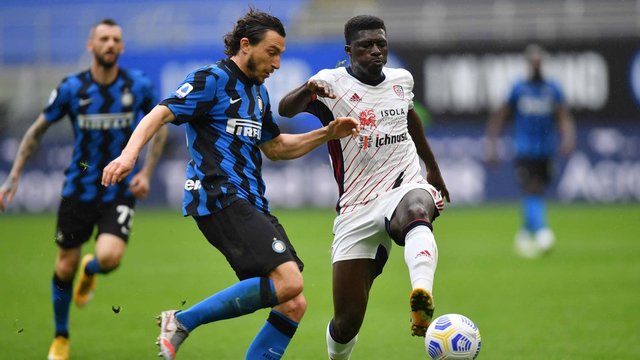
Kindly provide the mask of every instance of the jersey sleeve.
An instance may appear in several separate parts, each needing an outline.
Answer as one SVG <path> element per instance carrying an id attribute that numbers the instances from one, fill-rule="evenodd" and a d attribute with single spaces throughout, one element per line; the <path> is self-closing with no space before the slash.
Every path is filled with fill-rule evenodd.
<path id="1" fill-rule="evenodd" d="M 556 83 L 555 82 L 552 86 L 554 91 L 554 99 L 556 103 L 556 106 L 562 106 L 566 105 L 566 99 L 561 87 Z"/>
<path id="2" fill-rule="evenodd" d="M 321 122 L 325 126 L 335 119 L 335 116 L 331 110 L 333 104 L 336 100 L 328 98 L 313 96 L 312 101 L 310 101 L 304 111 L 317 117 Z M 322 80 L 333 85 L 334 82 L 334 77 L 332 73 L 329 69 L 324 69 L 311 77 L 310 80 Z"/>
<path id="3" fill-rule="evenodd" d="M 51 123 L 59 120 L 69 113 L 71 99 L 70 86 L 68 82 L 68 78 L 65 78 L 56 89 L 52 90 L 47 105 L 43 111 L 46 121 Z"/>
<path id="4" fill-rule="evenodd" d="M 273 115 L 271 107 L 270 99 L 267 92 L 267 99 L 265 109 L 265 114 L 262 120 L 262 132 L 260 140 L 259 139 L 258 144 L 261 144 L 270 140 L 280 135 L 281 133 L 279 126 L 276 120 Z"/>
<path id="5" fill-rule="evenodd" d="M 411 73 L 407 70 L 402 69 L 404 70 L 401 71 L 405 72 L 405 76 L 407 77 L 407 84 L 408 88 L 406 92 L 406 95 L 409 101 L 408 108 L 409 111 L 413 109 L 414 109 L 414 100 L 413 102 L 414 96 L 413 90 L 414 86 L 414 79 Z"/>
<path id="6" fill-rule="evenodd" d="M 204 70 L 198 70 L 188 75 L 184 81 L 166 98 L 159 103 L 168 107 L 173 113 L 175 117 L 174 124 L 179 125 L 184 123 L 203 119 L 211 110 L 218 100 L 216 95 L 217 93 L 217 81 L 211 72 Z"/>

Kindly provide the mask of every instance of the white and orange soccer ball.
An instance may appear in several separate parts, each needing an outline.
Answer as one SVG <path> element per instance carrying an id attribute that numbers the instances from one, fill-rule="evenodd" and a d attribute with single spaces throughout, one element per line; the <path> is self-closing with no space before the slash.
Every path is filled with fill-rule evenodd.
<path id="1" fill-rule="evenodd" d="M 430 359 L 437 360 L 475 360 L 479 353 L 481 345 L 481 336 L 477 326 L 469 319 L 463 315 L 455 314 L 446 314 L 435 319 L 428 328 L 425 338 L 425 346 Z"/>

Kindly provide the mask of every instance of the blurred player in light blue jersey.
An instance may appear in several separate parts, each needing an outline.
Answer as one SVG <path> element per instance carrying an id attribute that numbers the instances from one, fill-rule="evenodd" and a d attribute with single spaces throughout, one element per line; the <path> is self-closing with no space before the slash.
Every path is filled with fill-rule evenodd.
<path id="1" fill-rule="evenodd" d="M 528 79 L 516 83 L 512 89 L 507 101 L 490 119 L 487 126 L 488 143 L 487 160 L 490 165 L 495 165 L 498 160 L 497 145 L 505 120 L 513 113 L 515 118 L 514 139 L 516 166 L 516 178 L 524 193 L 522 206 L 523 223 L 515 238 L 515 250 L 524 257 L 536 257 L 550 250 L 554 243 L 554 235 L 547 225 L 544 197 L 545 190 L 553 174 L 552 159 L 556 151 L 556 126 L 561 136 L 559 150 L 562 156 L 569 156 L 575 147 L 575 126 L 567 106 L 564 95 L 559 85 L 544 78 L 541 71 L 541 65 L 546 52 L 538 45 L 532 44 L 525 49 L 525 55 L 530 65 L 530 75 Z"/>

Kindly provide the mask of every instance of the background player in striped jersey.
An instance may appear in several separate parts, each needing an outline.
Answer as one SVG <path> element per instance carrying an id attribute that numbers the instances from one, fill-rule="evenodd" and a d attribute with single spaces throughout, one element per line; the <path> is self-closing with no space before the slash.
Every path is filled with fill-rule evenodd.
<path id="1" fill-rule="evenodd" d="M 174 359 L 176 352 L 191 331 L 203 324 L 248 314 L 262 308 L 272 308 L 267 321 L 252 342 L 245 359 L 281 359 L 306 309 L 306 301 L 302 293 L 303 282 L 301 274 L 303 266 L 281 225 L 270 212 L 261 171 L 261 150 L 271 161 L 301 157 L 330 139 L 337 139 L 358 133 L 359 123 L 352 117 L 338 118 L 323 128 L 302 134 L 281 134 L 272 112 L 268 93 L 263 83 L 280 65 L 280 58 L 285 49 L 285 29 L 278 18 L 250 7 L 249 11 L 238 20 L 233 30 L 224 36 L 226 58 L 189 74 L 181 85 L 144 118 L 121 155 L 104 169 L 103 185 L 113 185 L 129 173 L 141 148 L 165 123 L 186 124 L 188 146 L 192 159 L 187 166 L 183 212 L 193 217 L 206 239 L 226 257 L 240 281 L 183 311 L 163 311 L 160 318 L 161 331 L 159 341 L 161 355 L 166 359 Z"/>
<path id="2" fill-rule="evenodd" d="M 107 189 L 101 186 L 100 170 L 123 149 L 138 122 L 139 112 L 148 113 L 156 103 L 155 90 L 150 80 L 140 71 L 118 68 L 118 58 L 124 49 L 121 29 L 112 19 L 104 19 L 92 27 L 86 47 L 93 55 L 91 69 L 67 76 L 51 94 L 48 105 L 26 132 L 21 142 L 13 165 L 8 177 L 0 188 L 0 209 L 4 210 L 16 193 L 19 177 L 28 159 L 36 150 L 45 132 L 50 125 L 68 115 L 74 130 L 75 144 L 72 161 L 67 170 L 58 215 L 56 241 L 59 246 L 52 285 L 55 326 L 55 337 L 47 357 L 51 360 L 67 359 L 69 355 L 69 337 L 68 322 L 73 280 L 78 267 L 82 244 L 89 239 L 96 225 L 98 229 L 94 255 L 88 254 L 83 257 L 78 281 L 73 294 L 76 305 L 82 308 L 91 300 L 96 283 L 95 274 L 106 274 L 119 266 L 126 247 L 134 213 L 135 198 L 145 198 L 149 190 L 149 180 L 162 151 L 166 136 L 166 129 L 155 136 L 142 169 L 137 168 L 115 187 Z"/>
<path id="3" fill-rule="evenodd" d="M 575 125 L 567 107 L 564 95 L 559 85 L 543 77 L 541 66 L 545 52 L 538 44 L 530 44 L 524 53 L 530 66 L 530 74 L 528 79 L 517 82 L 513 87 L 506 103 L 492 115 L 487 125 L 488 149 L 487 160 L 490 165 L 495 165 L 498 161 L 497 144 L 506 119 L 515 112 L 514 140 L 516 163 L 516 178 L 524 193 L 522 204 L 523 223 L 515 238 L 515 251 L 525 257 L 536 257 L 550 250 L 554 242 L 554 233 L 547 227 L 544 193 L 552 177 L 552 158 L 556 151 L 556 126 L 560 131 L 561 139 L 559 151 L 562 156 L 568 157 L 575 148 Z"/>
<path id="4" fill-rule="evenodd" d="M 386 29 L 383 20 L 373 16 L 361 15 L 350 19 L 345 26 L 345 50 L 350 59 L 348 67 L 321 71 L 304 84 L 288 93 L 279 104 L 279 114 L 290 117 L 304 111 L 315 115 L 325 124 L 335 118 L 346 116 L 358 117 L 362 128 L 358 139 L 342 139 L 329 142 L 328 147 L 340 196 L 333 231 L 335 236 L 332 247 L 334 317 L 329 323 L 327 331 L 329 357 L 335 360 L 349 359 L 365 314 L 370 290 L 374 280 L 381 272 L 391 249 L 390 237 L 405 250 L 405 260 L 409 269 L 412 291 L 410 295 L 411 315 L 411 333 L 416 336 L 424 336 L 434 311 L 432 289 L 438 254 L 431 223 L 444 208 L 443 196 L 449 201 L 449 195 L 434 156 L 425 137 L 419 116 L 413 109 L 413 78 L 407 70 L 386 68 L 388 48 Z M 422 178 L 419 157 L 426 165 L 428 183 Z"/>

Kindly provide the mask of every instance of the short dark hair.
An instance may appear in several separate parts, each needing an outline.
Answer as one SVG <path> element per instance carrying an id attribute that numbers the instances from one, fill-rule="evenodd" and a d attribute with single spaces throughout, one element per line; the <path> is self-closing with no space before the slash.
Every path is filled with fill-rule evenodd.
<path id="1" fill-rule="evenodd" d="M 229 56 L 233 56 L 237 54 L 240 48 L 240 40 L 246 37 L 253 46 L 263 40 L 266 32 L 269 30 L 273 30 L 283 37 L 287 36 L 286 35 L 284 27 L 280 19 L 270 14 L 261 11 L 250 5 L 248 13 L 247 11 L 243 17 L 239 18 L 233 29 L 228 33 L 223 36 L 225 47 L 224 53 Z"/>
<path id="2" fill-rule="evenodd" d="M 116 26 L 120 26 L 112 19 L 110 18 L 106 18 L 102 20 L 93 25 L 90 30 L 89 39 L 93 38 L 94 33 L 96 28 L 100 25 Z"/>
<path id="3" fill-rule="evenodd" d="M 382 29 L 386 32 L 386 28 L 383 20 L 378 17 L 371 15 L 359 15 L 354 17 L 347 21 L 345 25 L 344 31 L 345 41 L 349 46 L 356 36 L 359 31 L 364 30 L 373 30 Z"/>

